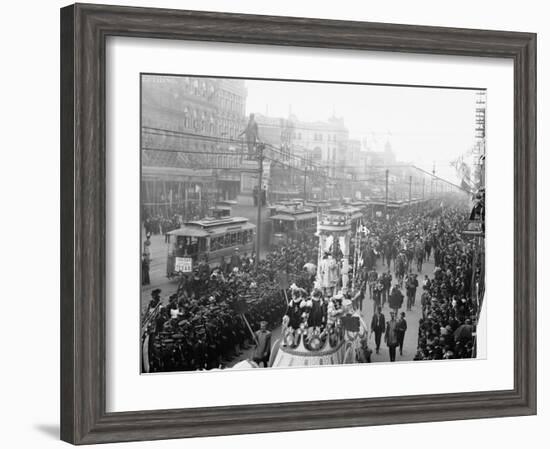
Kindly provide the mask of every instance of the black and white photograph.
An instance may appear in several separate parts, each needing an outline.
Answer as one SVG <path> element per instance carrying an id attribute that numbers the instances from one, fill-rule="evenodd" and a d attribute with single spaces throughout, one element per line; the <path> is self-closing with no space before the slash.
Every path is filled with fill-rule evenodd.
<path id="1" fill-rule="evenodd" d="M 550 357 L 550 333 L 545 331 L 545 266 L 550 266 L 550 240 L 547 236 L 550 156 L 542 150 L 547 132 L 539 117 L 550 117 L 550 89 L 544 89 L 545 69 L 550 70 L 550 16 L 543 2 L 462 1 L 451 7 L 434 0 L 353 1 L 141 0 L 70 2 L 7 2 L 4 6 L 3 85 L 4 143 L 3 149 L 4 275 L 7 292 L 4 327 L 1 447 L 55 449 L 68 446 L 131 444 L 142 449 L 204 449 L 339 448 L 345 445 L 416 449 L 441 444 L 447 449 L 518 448 L 530 441 L 545 441 L 550 417 L 550 388 L 542 388 Z"/>
<path id="2" fill-rule="evenodd" d="M 369 363 L 464 359 L 478 357 L 480 312 L 483 304 L 485 269 L 485 183 L 487 95 L 485 89 L 228 78 L 163 74 L 141 74 L 141 327 L 142 373 L 231 369 L 277 368 Z"/>

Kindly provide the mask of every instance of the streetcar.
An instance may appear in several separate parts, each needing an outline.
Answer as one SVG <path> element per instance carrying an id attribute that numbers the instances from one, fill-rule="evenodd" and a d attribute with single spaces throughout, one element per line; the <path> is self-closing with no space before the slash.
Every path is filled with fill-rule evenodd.
<path id="1" fill-rule="evenodd" d="M 317 224 L 317 213 L 311 209 L 296 205 L 292 207 L 280 206 L 275 206 L 271 208 L 271 215 L 269 218 L 272 222 L 272 231 L 270 244 L 275 246 L 284 244 L 293 239 L 299 239 L 302 235 L 315 232 Z"/>
<path id="2" fill-rule="evenodd" d="M 232 255 L 237 248 L 241 253 L 252 252 L 254 245 L 254 238 L 256 226 L 246 218 L 225 216 L 221 218 L 209 217 L 194 221 L 186 222 L 179 228 L 168 232 L 168 248 L 166 273 L 169 278 L 181 273 L 190 273 L 199 261 L 205 260 L 212 266 L 216 266 L 221 262 L 221 258 Z"/>
<path id="3" fill-rule="evenodd" d="M 336 221 L 341 220 L 343 216 L 348 220 L 351 225 L 352 234 L 360 224 L 363 218 L 363 214 L 359 208 L 353 207 L 349 205 L 343 205 L 338 207 L 332 208 L 326 211 L 327 219 L 331 219 L 331 217 Z"/>
<path id="4" fill-rule="evenodd" d="M 231 216 L 232 206 L 237 202 L 225 200 L 217 201 L 214 206 L 210 207 L 209 210 L 210 216 L 211 216 L 217 219 L 221 219 Z"/>
<path id="5" fill-rule="evenodd" d="M 282 200 L 277 202 L 273 204 L 272 208 L 292 208 L 303 207 L 304 203 L 303 199 L 297 198 L 296 199 L 292 199 Z"/>
<path id="6" fill-rule="evenodd" d="M 368 200 L 361 200 L 355 199 L 357 200 L 350 200 L 343 202 L 343 206 L 351 207 L 355 208 L 359 210 L 363 213 L 365 213 L 368 206 Z"/>
<path id="7" fill-rule="evenodd" d="M 373 199 L 368 201 L 368 205 L 366 209 L 366 215 L 372 217 L 372 218 L 376 217 L 380 218 L 384 217 L 386 213 L 390 215 L 393 215 L 401 210 L 403 207 L 408 206 L 408 201 L 400 200 L 388 200 L 386 203 L 386 199 Z"/>
<path id="8" fill-rule="evenodd" d="M 312 200 L 305 201 L 304 205 L 309 208 L 313 210 L 314 212 L 319 213 L 323 212 L 329 208 L 331 207 L 331 203 L 325 200 L 316 200 L 310 199 Z"/>

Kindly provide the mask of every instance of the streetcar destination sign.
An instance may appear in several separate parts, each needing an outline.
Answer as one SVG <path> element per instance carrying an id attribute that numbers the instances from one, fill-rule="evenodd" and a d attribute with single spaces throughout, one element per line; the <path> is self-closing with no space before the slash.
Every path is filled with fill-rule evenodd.
<path id="1" fill-rule="evenodd" d="M 175 260 L 175 271 L 177 272 L 188 273 L 192 271 L 192 258 L 184 257 L 176 257 Z"/>

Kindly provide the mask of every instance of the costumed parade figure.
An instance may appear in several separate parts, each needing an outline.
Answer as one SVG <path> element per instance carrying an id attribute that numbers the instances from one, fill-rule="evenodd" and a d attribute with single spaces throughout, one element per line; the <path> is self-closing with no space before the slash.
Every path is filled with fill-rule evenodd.
<path id="1" fill-rule="evenodd" d="M 306 306 L 305 295 L 306 297 L 306 290 L 299 288 L 293 283 L 290 288 L 291 290 L 291 299 L 289 303 L 287 312 L 283 319 L 283 334 L 284 338 L 283 345 L 295 346 L 298 335 L 298 331 L 302 326 L 307 315 L 305 310 Z"/>

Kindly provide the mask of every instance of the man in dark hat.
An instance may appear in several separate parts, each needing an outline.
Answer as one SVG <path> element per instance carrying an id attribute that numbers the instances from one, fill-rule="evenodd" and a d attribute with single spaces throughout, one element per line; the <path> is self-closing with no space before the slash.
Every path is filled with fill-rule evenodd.
<path id="1" fill-rule="evenodd" d="M 465 344 L 472 341 L 473 335 L 473 327 L 470 319 L 466 319 L 464 323 L 457 328 L 454 333 L 455 342 Z"/>
<path id="2" fill-rule="evenodd" d="M 380 344 L 382 335 L 385 331 L 385 318 L 382 312 L 382 307 L 378 306 L 372 318 L 371 323 L 371 332 L 373 332 L 375 336 L 376 352 L 379 355 Z"/>
<path id="3" fill-rule="evenodd" d="M 157 306 L 161 301 L 160 295 L 161 291 L 162 290 L 157 288 L 152 291 L 151 294 L 152 299 L 150 301 L 148 307 L 149 312 L 150 312 L 156 308 Z"/>
<path id="4" fill-rule="evenodd" d="M 149 285 L 150 283 L 150 272 L 149 274 L 150 267 L 150 263 L 149 258 L 146 252 L 144 252 L 142 256 L 141 267 L 141 280 L 142 285 Z"/>
<path id="5" fill-rule="evenodd" d="M 400 290 L 399 288 L 399 284 L 395 284 L 391 292 L 389 299 L 389 307 L 394 311 L 395 315 L 401 307 L 403 303 L 404 296 Z"/>
<path id="6" fill-rule="evenodd" d="M 396 313 L 392 310 L 390 313 L 390 320 L 386 324 L 385 338 L 385 342 L 389 349 L 390 361 L 393 362 L 395 361 L 396 353 L 396 348 L 398 345 L 398 338 L 397 334 L 398 328 L 396 318 Z"/>
<path id="7" fill-rule="evenodd" d="M 382 299 L 382 293 L 384 289 L 384 287 L 381 281 L 377 281 L 373 287 L 372 300 L 373 298 L 373 310 L 375 313 L 377 309 L 382 306 L 381 297 Z"/>
<path id="8" fill-rule="evenodd" d="M 236 268 L 241 269 L 241 259 L 238 248 L 235 248 L 233 255 L 231 257 L 231 263 L 230 261 L 231 270 L 233 270 Z"/>
<path id="9" fill-rule="evenodd" d="M 416 291 L 419 283 L 418 282 L 417 277 L 414 273 L 409 273 L 406 282 L 407 304 L 407 310 L 410 311 L 415 304 Z"/>
<path id="10" fill-rule="evenodd" d="M 407 329 L 407 323 L 405 319 L 405 312 L 401 312 L 399 319 L 397 321 L 397 330 L 396 328 L 398 344 L 401 357 L 403 354 L 403 348 L 405 333 Z"/>
<path id="11" fill-rule="evenodd" d="M 388 270 L 387 272 L 382 274 L 381 278 L 381 282 L 383 287 L 381 294 L 381 305 L 384 306 L 384 305 L 388 299 L 391 286 L 392 278 L 391 272 Z"/>

